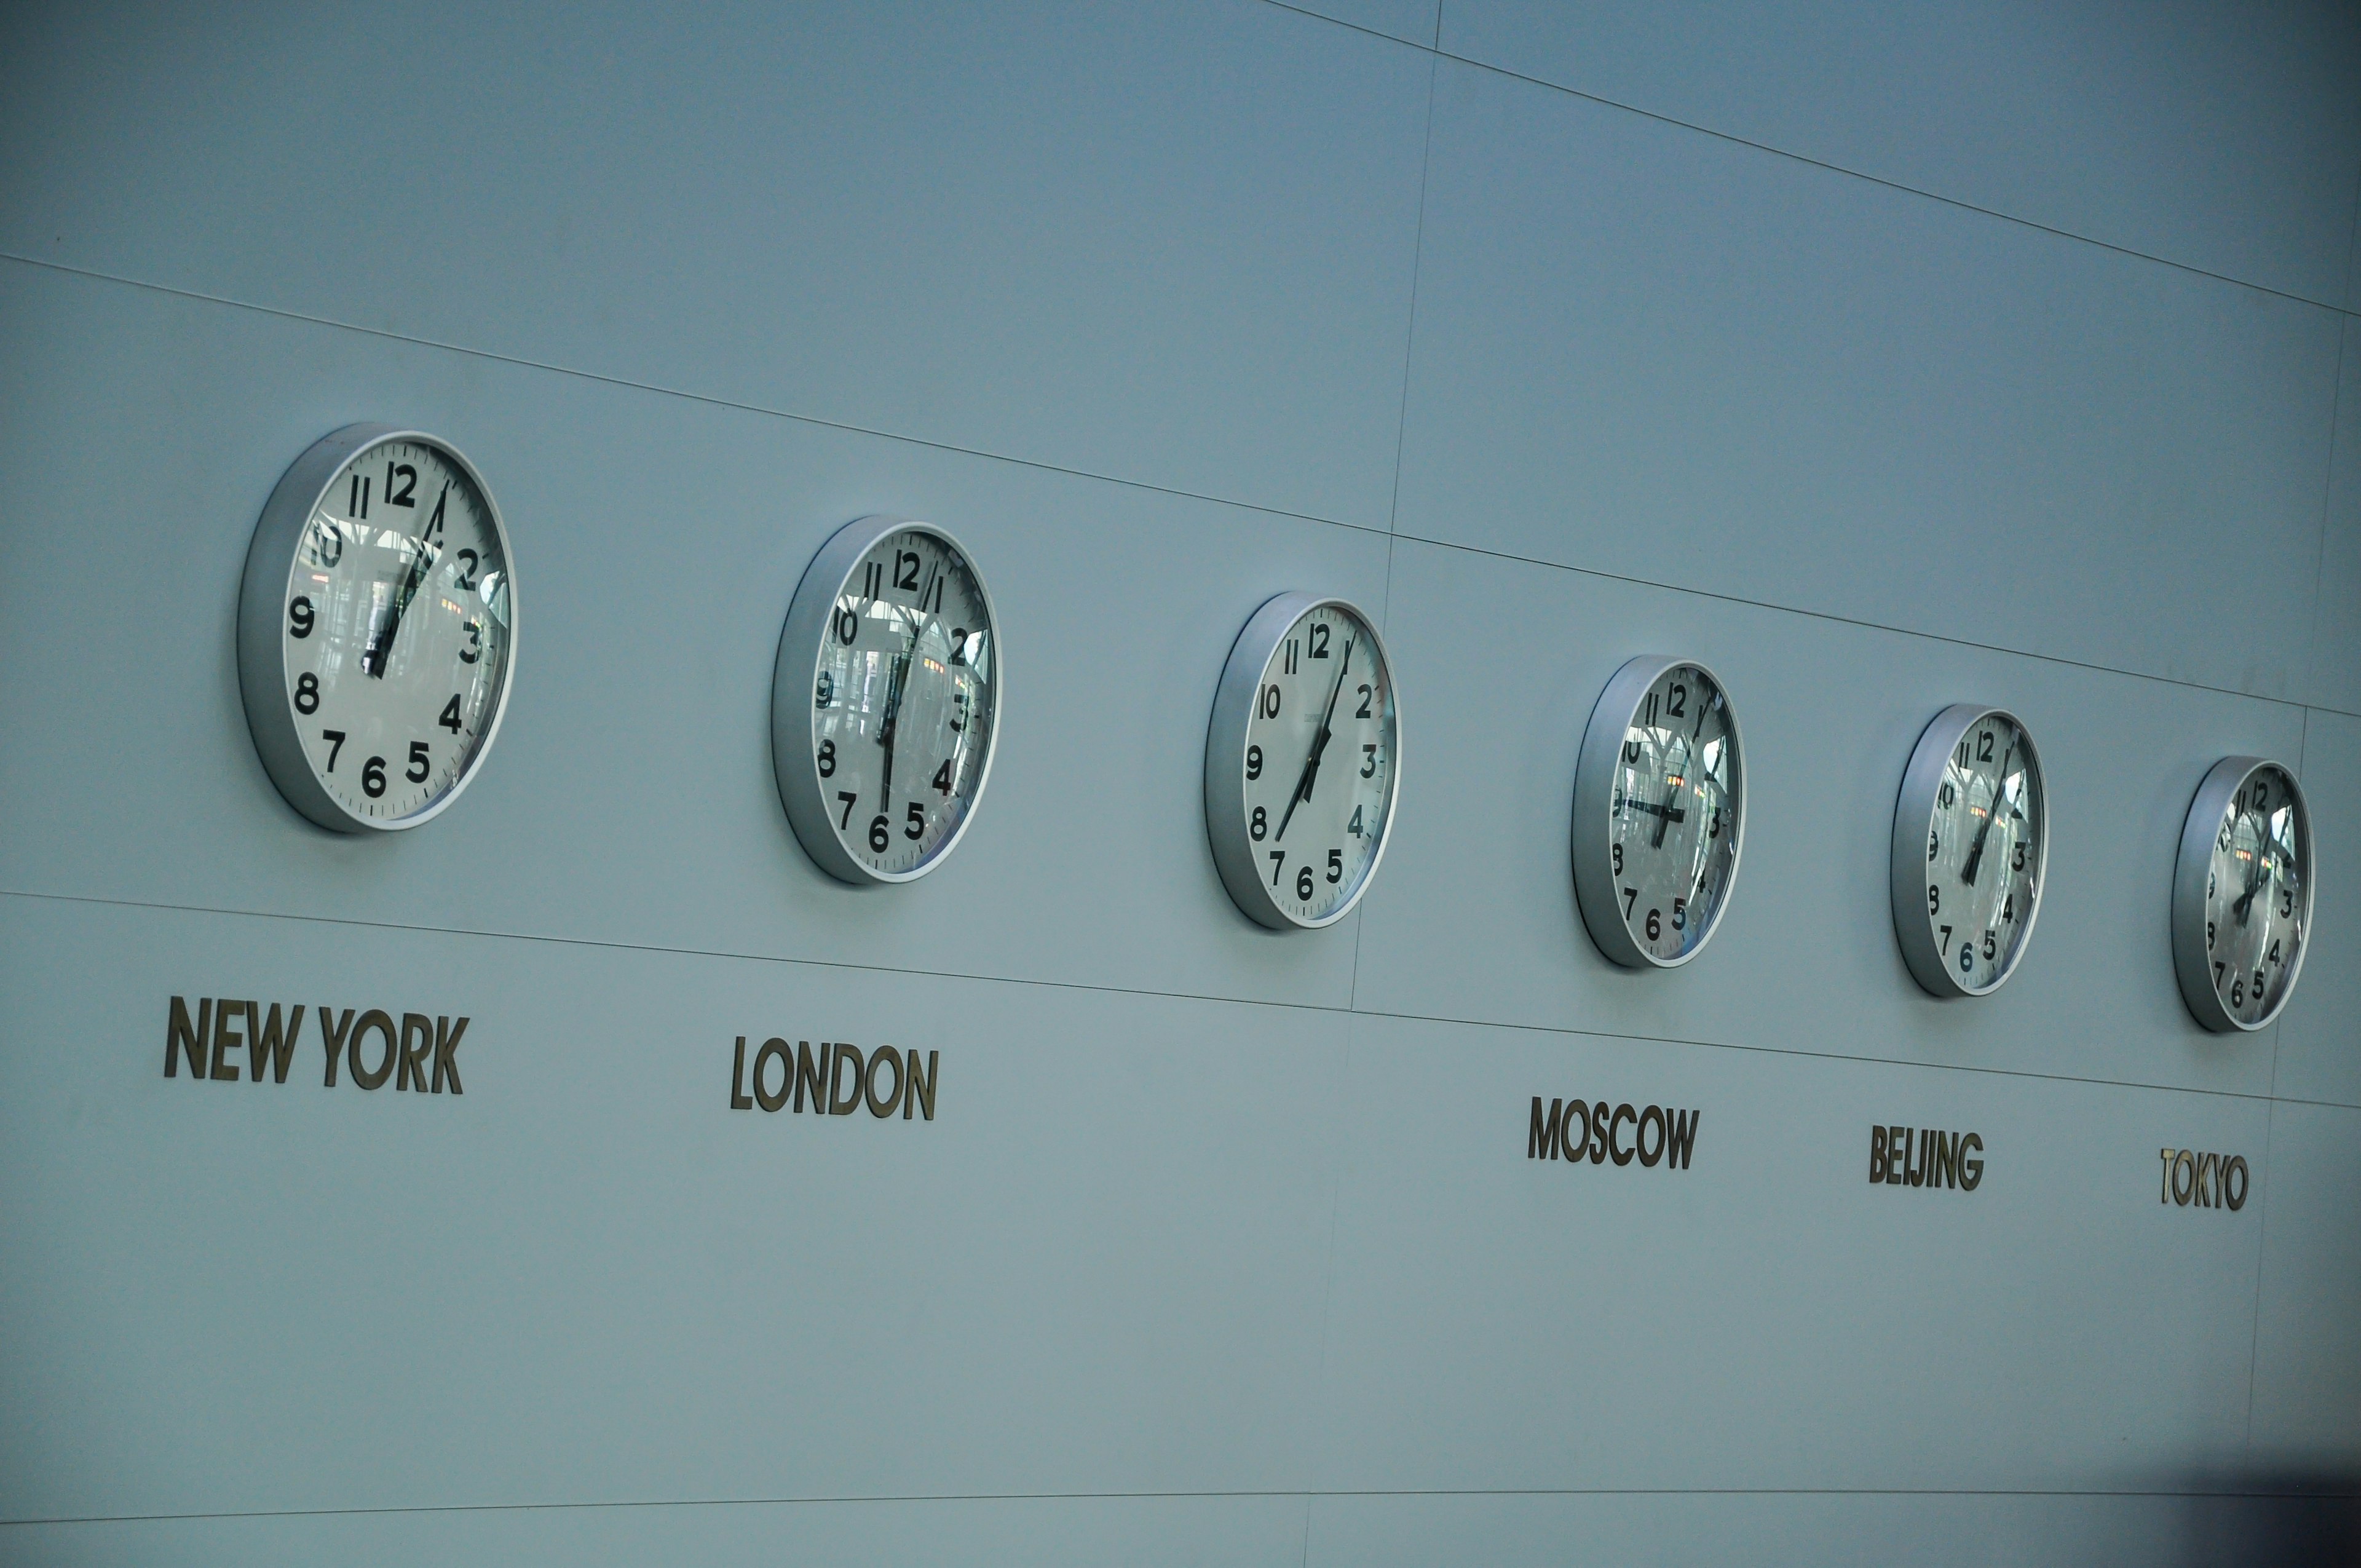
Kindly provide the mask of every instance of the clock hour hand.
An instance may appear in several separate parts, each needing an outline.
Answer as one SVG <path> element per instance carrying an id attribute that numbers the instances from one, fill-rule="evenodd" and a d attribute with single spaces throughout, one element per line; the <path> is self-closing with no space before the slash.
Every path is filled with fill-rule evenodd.
<path id="1" fill-rule="evenodd" d="M 1332 734 L 1331 724 L 1333 714 L 1349 663 L 1354 644 L 1348 640 L 1340 661 L 1336 678 L 1294 794 L 1290 797 L 1273 841 L 1281 839 L 1297 805 L 1309 799 L 1315 782 L 1318 765 Z"/>
<path id="2" fill-rule="evenodd" d="M 878 739 L 884 750 L 884 768 L 881 782 L 880 806 L 890 813 L 891 781 L 899 714 L 906 684 L 906 677 L 911 653 L 906 648 L 895 660 L 891 671 L 887 696 L 884 707 Z"/>
<path id="3" fill-rule="evenodd" d="M 412 565 L 397 592 L 390 612 L 378 638 L 364 655 L 364 665 L 371 678 L 383 678 L 395 637 L 403 616 L 421 585 L 429 562 L 427 543 L 423 537 L 412 541 L 414 551 Z"/>
<path id="4" fill-rule="evenodd" d="M 2006 776 L 2009 763 L 2013 759 L 2014 742 L 2004 752 L 2002 769 L 1995 777 L 1985 817 L 1971 845 L 1971 852 L 1962 868 L 1961 879 L 1963 883 L 1973 885 L 1989 833 L 1999 816 L 2002 803 L 2002 782 Z"/>
<path id="5" fill-rule="evenodd" d="M 1685 821 L 1686 815 L 1685 808 L 1674 806 L 1669 804 L 1658 805 L 1626 796 L 1622 803 L 1627 809 L 1637 813 L 1653 816 L 1674 822 Z"/>

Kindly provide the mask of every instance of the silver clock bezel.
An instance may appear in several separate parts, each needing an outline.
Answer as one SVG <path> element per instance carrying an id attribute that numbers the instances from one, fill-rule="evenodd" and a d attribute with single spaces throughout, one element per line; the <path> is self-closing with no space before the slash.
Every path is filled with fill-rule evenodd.
<path id="1" fill-rule="evenodd" d="M 1323 929 L 1349 916 L 1374 883 L 1390 841 L 1401 771 L 1401 708 L 1391 662 L 1375 620 L 1349 599 L 1290 591 L 1272 597 L 1253 613 L 1234 641 L 1216 691 L 1206 739 L 1203 793 L 1209 842 L 1221 881 L 1242 913 L 1272 930 Z M 1245 785 L 1246 751 L 1252 711 L 1264 673 L 1290 632 L 1303 617 L 1324 607 L 1350 613 L 1367 632 L 1383 670 L 1391 716 L 1388 742 L 1391 760 L 1378 843 L 1352 894 L 1333 912 L 1316 920 L 1302 919 L 1277 903 L 1263 884 L 1249 834 Z"/>
<path id="2" fill-rule="evenodd" d="M 1930 994 L 1944 1000 L 1986 996 L 1995 992 L 2015 973 L 2030 946 L 2048 885 L 2047 865 L 2051 836 L 2051 797 L 2038 746 L 2024 721 L 2009 709 L 1972 704 L 1954 704 L 1936 714 L 1916 742 L 1898 790 L 1890 854 L 1890 894 L 1896 938 L 1912 977 Z M 1971 729 L 1988 718 L 2004 719 L 2015 728 L 2032 771 L 2043 817 L 2038 825 L 2032 904 L 2007 961 L 1990 983 L 1977 988 L 1961 984 L 1930 931 L 1926 910 L 1925 843 L 1933 828 L 1938 793 L 1948 758 Z"/>
<path id="3" fill-rule="evenodd" d="M 242 701 L 258 751 L 277 790 L 300 814 L 323 828 L 344 833 L 402 831 L 422 826 L 447 810 L 477 775 L 495 742 L 513 685 L 520 642 L 520 604 L 513 544 L 490 488 L 476 466 L 450 442 L 427 431 L 363 421 L 343 426 L 314 442 L 284 473 L 266 504 L 252 537 L 241 585 L 237 621 L 237 663 Z M 500 544 L 508 575 L 508 644 L 500 684 L 481 739 L 460 774 L 438 799 L 417 812 L 395 819 L 355 814 L 324 788 L 303 744 L 287 668 L 280 622 L 304 532 L 333 481 L 347 464 L 379 445 L 403 441 L 431 446 L 474 485 Z"/>
<path id="4" fill-rule="evenodd" d="M 1599 695 L 1587 719 L 1576 765 L 1570 836 L 1572 874 L 1583 924 L 1602 955 L 1621 967 L 1637 970 L 1678 968 L 1695 959 L 1717 935 L 1734 896 L 1741 864 L 1747 798 L 1746 753 L 1740 720 L 1730 688 L 1711 667 L 1696 658 L 1650 653 L 1631 658 L 1615 672 Z M 1612 807 L 1620 748 L 1648 691 L 1662 675 L 1677 667 L 1696 668 L 1711 682 L 1723 699 L 1739 781 L 1730 868 L 1724 892 L 1702 937 L 1682 955 L 1667 959 L 1650 952 L 1631 935 L 1619 910 L 1612 865 Z"/>
<path id="5" fill-rule="evenodd" d="M 854 887 L 910 883 L 930 873 L 949 859 L 973 823 L 989 782 L 1006 713 L 1006 652 L 1000 619 L 975 556 L 949 530 L 936 523 L 888 514 L 866 514 L 839 528 L 815 554 L 798 584 L 782 630 L 774 666 L 772 710 L 772 748 L 777 790 L 794 832 L 811 860 L 830 875 Z M 863 863 L 841 844 L 830 816 L 814 745 L 812 697 L 830 615 L 854 571 L 876 543 L 903 531 L 928 533 L 965 564 L 988 618 L 994 651 L 993 723 L 972 795 L 959 825 L 923 861 L 906 872 L 881 872 Z"/>
<path id="6" fill-rule="evenodd" d="M 2200 783 L 2184 822 L 2176 864 L 2171 924 L 2175 970 L 2185 1003 L 2198 1023 L 2212 1033 L 2257 1032 L 2277 1020 L 2293 996 L 2312 941 L 2316 861 L 2308 803 L 2293 770 L 2269 758 L 2231 755 L 2217 762 Z M 2212 982 L 2205 945 L 2206 905 L 2205 888 L 2215 842 L 2233 803 L 2249 780 L 2267 768 L 2284 778 L 2299 817 L 2299 869 L 2302 889 L 2301 939 L 2278 1003 L 2252 1023 L 2240 1020 L 2224 1005 Z"/>

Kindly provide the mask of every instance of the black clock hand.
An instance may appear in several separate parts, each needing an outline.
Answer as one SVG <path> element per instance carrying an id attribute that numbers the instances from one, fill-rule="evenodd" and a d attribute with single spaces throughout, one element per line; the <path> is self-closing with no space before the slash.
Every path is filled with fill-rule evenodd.
<path id="1" fill-rule="evenodd" d="M 429 561 L 427 543 L 423 537 L 413 541 L 415 548 L 412 565 L 397 593 L 391 610 L 378 640 L 364 661 L 369 674 L 374 678 L 383 678 L 395 636 L 403 616 L 422 583 Z"/>
<path id="2" fill-rule="evenodd" d="M 880 805 L 890 812 L 891 780 L 900 707 L 906 687 L 910 652 L 906 648 L 895 660 L 891 670 L 888 691 L 883 712 L 878 739 L 884 750 L 884 770 L 881 784 Z"/>
<path id="3" fill-rule="evenodd" d="M 2234 904 L 2234 911 L 2240 925 L 2248 924 L 2251 905 L 2257 894 L 2266 891 L 2273 880 L 2273 867 L 2265 849 L 2258 845 L 2256 854 L 2256 872 L 2249 879 L 2246 891 Z"/>
<path id="4" fill-rule="evenodd" d="M 1971 846 L 1971 853 L 1962 868 L 1962 883 L 1974 884 L 1989 832 L 1999 816 L 2002 801 L 2002 785 L 2013 757 L 2014 742 L 2004 751 L 2003 767 L 1995 777 L 1985 817 Z"/>
<path id="5" fill-rule="evenodd" d="M 1330 723 L 1349 662 L 1354 644 L 1348 639 L 1340 661 L 1337 676 L 1294 794 L 1290 798 L 1273 841 L 1282 839 L 1296 806 L 1309 798 L 1315 781 L 1317 768 L 1332 732 Z"/>

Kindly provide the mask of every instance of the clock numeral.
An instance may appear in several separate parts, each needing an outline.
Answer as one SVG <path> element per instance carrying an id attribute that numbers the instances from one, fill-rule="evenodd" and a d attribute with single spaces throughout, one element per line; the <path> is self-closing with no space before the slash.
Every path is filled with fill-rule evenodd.
<path id="1" fill-rule="evenodd" d="M 1301 901 L 1309 902 L 1314 894 L 1315 885 L 1312 868 L 1308 864 L 1300 869 L 1296 885 L 1298 896 Z"/>
<path id="2" fill-rule="evenodd" d="M 1318 659 L 1330 658 L 1331 630 L 1327 625 L 1314 622 L 1307 629 L 1311 646 L 1311 657 Z"/>
<path id="3" fill-rule="evenodd" d="M 894 586 L 900 589 L 915 591 L 919 587 L 920 557 L 917 553 L 896 549 L 895 560 Z"/>
<path id="4" fill-rule="evenodd" d="M 1260 841 L 1267 836 L 1268 825 L 1266 809 L 1258 805 L 1253 809 L 1249 826 L 1250 837 L 1253 840 Z"/>
<path id="5" fill-rule="evenodd" d="M 1640 742 L 1635 740 L 1627 740 L 1622 748 L 1622 756 L 1626 766 L 1636 766 L 1641 760 L 1642 749 Z"/>
<path id="6" fill-rule="evenodd" d="M 323 521 L 317 524 L 313 543 L 314 562 L 323 568 L 333 568 L 339 564 L 344 545 L 341 529 L 333 522 Z"/>
<path id="7" fill-rule="evenodd" d="M 1954 927 L 1949 925 L 1944 925 L 1938 927 L 1939 933 L 1938 946 L 1939 951 L 1948 951 L 1949 938 Z"/>
<path id="8" fill-rule="evenodd" d="M 969 634 L 965 628 L 954 628 L 950 634 L 950 664 L 956 666 L 967 664 L 967 641 Z"/>
<path id="9" fill-rule="evenodd" d="M 290 608 L 290 636 L 294 639 L 309 638 L 314 627 L 315 618 L 313 608 L 308 597 L 298 596 L 291 602 Z"/>
<path id="10" fill-rule="evenodd" d="M 1929 916 L 1940 913 L 1940 891 L 1938 885 L 1930 884 L 1927 890 Z"/>
<path id="11" fill-rule="evenodd" d="M 462 650 L 459 655 L 461 663 L 471 664 L 478 663 L 481 659 L 482 635 L 480 623 L 470 620 L 462 627 L 469 640 L 467 647 Z"/>
<path id="12" fill-rule="evenodd" d="M 1260 706 L 1262 714 L 1267 718 L 1275 718 L 1279 715 L 1281 706 L 1281 689 L 1274 683 L 1264 687 Z"/>
<path id="13" fill-rule="evenodd" d="M 1983 938 L 1982 955 L 1987 961 L 1995 959 L 1997 955 L 1996 934 L 1993 928 L 1987 928 Z"/>
<path id="14" fill-rule="evenodd" d="M 1298 640 L 1291 639 L 1286 643 L 1283 660 L 1283 673 L 1291 674 L 1297 672 L 1300 647 Z"/>
<path id="15" fill-rule="evenodd" d="M 1645 920 L 1644 928 L 1649 940 L 1653 941 L 1661 938 L 1662 929 L 1662 921 L 1660 910 L 1652 907 Z"/>
<path id="16" fill-rule="evenodd" d="M 2245 1002 L 2244 988 L 2244 978 L 2240 977 L 2233 981 L 2230 996 L 2232 1007 L 2242 1007 Z"/>
<path id="17" fill-rule="evenodd" d="M 850 607 L 840 607 L 834 614 L 834 626 L 835 633 L 840 642 L 849 645 L 854 641 L 859 630 L 859 618 L 855 610 Z"/>
<path id="18" fill-rule="evenodd" d="M 946 726 L 954 733 L 964 733 L 967 728 L 969 695 L 964 688 L 953 691 L 954 716 Z M 981 639 L 982 634 L 978 632 L 977 637 Z"/>
<path id="19" fill-rule="evenodd" d="M 938 573 L 934 584 L 931 606 L 923 606 L 925 597 L 922 593 L 922 608 L 928 608 L 931 613 L 939 614 L 941 609 L 943 587 L 941 575 Z"/>
<path id="20" fill-rule="evenodd" d="M 882 813 L 874 817 L 870 825 L 867 838 L 873 852 L 883 853 L 889 848 L 891 833 L 888 818 Z"/>
<path id="21" fill-rule="evenodd" d="M 387 505 L 415 509 L 413 495 L 417 477 L 416 467 L 407 464 L 396 465 L 389 460 L 385 481 L 385 501 Z M 395 488 L 400 479 L 400 489 Z"/>
<path id="22" fill-rule="evenodd" d="M 1938 796 L 1938 806 L 1946 810 L 1949 809 L 1955 802 L 1956 795 L 1953 785 L 1949 782 L 1946 782 L 1939 786 Z"/>
<path id="23" fill-rule="evenodd" d="M 948 797 L 953 787 L 950 760 L 947 758 L 939 766 L 931 784 L 942 795 Z"/>
<path id="24" fill-rule="evenodd" d="M 2013 924 L 2015 918 L 2014 911 L 2014 898 L 2012 894 L 2005 897 L 2000 917 L 2004 923 Z M 2209 937 L 2209 948 L 2211 944 Z"/>
<path id="25" fill-rule="evenodd" d="M 462 727 L 459 695 L 454 694 L 446 704 L 436 722 L 454 734 L 459 733 Z"/>
<path id="26" fill-rule="evenodd" d="M 446 484 L 438 496 L 437 503 L 426 527 L 421 534 L 422 542 L 432 541 L 436 534 L 443 532 L 450 486 Z"/>
<path id="27" fill-rule="evenodd" d="M 1670 687 L 1669 697 L 1665 710 L 1668 717 L 1677 718 L 1686 717 L 1686 707 L 1688 696 L 1688 689 L 1685 684 L 1675 683 Z"/>
<path id="28" fill-rule="evenodd" d="M 412 741 L 410 745 L 404 776 L 412 783 L 424 783 L 432 769 L 427 741 Z"/>
<path id="29" fill-rule="evenodd" d="M 1993 736 L 1988 729 L 1979 733 L 1976 758 L 1978 762 L 1990 762 L 1993 760 Z"/>
<path id="30" fill-rule="evenodd" d="M 2280 894 L 2280 905 L 2279 915 L 2281 918 L 2291 918 L 2292 914 L 2293 894 L 2291 889 L 2281 889 Z"/>
<path id="31" fill-rule="evenodd" d="M 1285 852 L 1278 849 L 1268 852 L 1274 865 L 1272 879 L 1272 887 L 1277 887 L 1283 869 L 1285 859 Z"/>
<path id="32" fill-rule="evenodd" d="M 1620 878 L 1623 868 L 1624 850 L 1621 843 L 1618 841 L 1611 845 L 1611 860 L 1610 875 Z"/>
<path id="33" fill-rule="evenodd" d="M 1723 808 L 1717 805 L 1710 813 L 1708 828 L 1708 839 L 1718 839 L 1723 817 Z"/>
<path id="34" fill-rule="evenodd" d="M 1627 886 L 1622 889 L 1627 904 L 1625 917 L 1628 923 L 1636 903 L 1637 889 Z"/>
<path id="35" fill-rule="evenodd" d="M 1365 719 L 1373 717 L 1371 708 L 1372 686 L 1367 684 L 1362 684 L 1356 688 L 1361 701 L 1355 716 Z"/>
<path id="36" fill-rule="evenodd" d="M 837 766 L 836 750 L 834 740 L 830 739 L 822 741 L 818 749 L 817 759 L 818 772 L 822 779 L 832 777 Z"/>
<path id="37" fill-rule="evenodd" d="M 456 554 L 461 565 L 454 585 L 459 590 L 465 592 L 474 591 L 477 586 L 474 575 L 480 565 L 480 558 L 477 553 L 471 550 L 462 549 Z"/>
<path id="38" fill-rule="evenodd" d="M 2206 948 L 2209 952 L 2213 950 L 2216 944 L 2217 933 L 2215 922 L 2209 920 L 2206 924 Z"/>
<path id="39" fill-rule="evenodd" d="M 1656 724 L 1659 702 L 1655 693 L 1650 692 L 1646 696 L 1643 707 L 1643 725 L 1652 728 Z"/>
<path id="40" fill-rule="evenodd" d="M 384 758 L 372 756 L 365 762 L 361 777 L 364 793 L 373 799 L 383 795 L 387 786 Z"/>
<path id="41" fill-rule="evenodd" d="M 1686 905 L 1687 901 L 1686 897 L 1677 897 L 1674 900 L 1671 924 L 1675 930 L 1685 930 L 1686 923 Z"/>
<path id="42" fill-rule="evenodd" d="M 823 669 L 818 674 L 816 684 L 816 708 L 826 709 L 832 704 L 835 689 L 833 673 Z"/>
<path id="43" fill-rule="evenodd" d="M 347 512 L 356 521 L 365 520 L 368 514 L 372 481 L 356 473 L 350 479 Z"/>
<path id="44" fill-rule="evenodd" d="M 318 680 L 316 674 L 311 672 L 303 672 L 298 678 L 293 697 L 293 704 L 299 713 L 309 715 L 316 711 L 320 705 Z"/>
<path id="45" fill-rule="evenodd" d="M 1352 818 L 1348 825 L 1347 829 L 1355 838 L 1366 837 L 1363 825 L 1362 807 L 1356 805 Z"/>
<path id="46" fill-rule="evenodd" d="M 2012 871 L 2022 872 L 2025 869 L 2026 848 L 2024 843 L 2020 842 L 2014 846 L 2012 860 Z"/>
<path id="47" fill-rule="evenodd" d="M 845 806 L 839 823 L 840 831 L 849 828 L 850 813 L 859 797 L 856 793 L 847 792 L 838 792 L 837 798 Z"/>
<path id="48" fill-rule="evenodd" d="M 1246 762 L 1246 776 L 1248 781 L 1259 780 L 1263 767 L 1263 753 L 1259 745 L 1251 745 L 1247 750 Z"/>
<path id="49" fill-rule="evenodd" d="M 2281 962 L 2279 941 L 2275 938 L 2266 956 L 2266 962 L 2276 966 Z"/>
<path id="50" fill-rule="evenodd" d="M 1377 746 L 1373 743 L 1365 743 L 1362 748 L 1365 753 L 1365 762 L 1359 773 L 1359 776 L 1366 778 L 1373 777 L 1376 766 L 1375 756 Z"/>
<path id="51" fill-rule="evenodd" d="M 1960 970 L 1964 973 L 1971 970 L 1973 959 L 1973 944 L 1964 941 L 1960 950 L 1958 963 Z"/>
<path id="52" fill-rule="evenodd" d="M 922 805 L 916 800 L 908 802 L 904 832 L 906 838 L 914 840 L 922 838 L 925 828 L 925 817 Z"/>
<path id="53" fill-rule="evenodd" d="M 1326 880 L 1332 884 L 1339 883 L 1343 874 L 1342 853 L 1340 849 L 1331 849 L 1328 852 Z"/>
<path id="54" fill-rule="evenodd" d="M 324 771 L 333 773 L 342 746 L 346 739 L 346 733 L 343 731 L 324 729 L 322 733 L 324 739 L 331 743 L 331 752 Z"/>
<path id="55" fill-rule="evenodd" d="M 1939 837 L 1937 831 L 1930 828 L 1927 859 L 1931 861 L 1936 859 L 1938 851 Z"/>

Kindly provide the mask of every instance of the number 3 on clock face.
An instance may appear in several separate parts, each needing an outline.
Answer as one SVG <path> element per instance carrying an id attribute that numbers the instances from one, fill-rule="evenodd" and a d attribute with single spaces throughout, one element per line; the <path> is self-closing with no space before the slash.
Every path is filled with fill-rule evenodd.
<path id="1" fill-rule="evenodd" d="M 1382 855 L 1397 793 L 1400 738 L 1394 693 L 1383 645 L 1361 611 L 1344 600 L 1290 592 L 1257 609 L 1234 644 L 1217 694 L 1206 746 L 1204 795 L 1209 838 L 1219 872 L 1233 899 L 1252 920 L 1275 929 L 1323 927 L 1344 918 L 1368 887 Z"/>
<path id="2" fill-rule="evenodd" d="M 239 610 L 239 671 L 243 699 L 260 756 L 280 794 L 311 820 L 340 832 L 411 828 L 440 814 L 460 793 L 488 752 L 505 708 L 516 643 L 516 590 L 508 536 L 487 488 L 472 466 L 449 444 L 425 433 L 357 423 L 324 437 L 291 466 L 268 502 L 249 551 Z"/>
<path id="3" fill-rule="evenodd" d="M 963 835 L 985 785 L 998 733 L 1004 665 L 991 599 L 968 554 L 946 531 L 928 523 L 871 516 L 847 525 L 821 547 L 796 590 L 781 640 L 774 682 L 773 749 L 779 792 L 799 841 L 822 870 L 856 885 L 912 882 L 942 863 Z"/>

